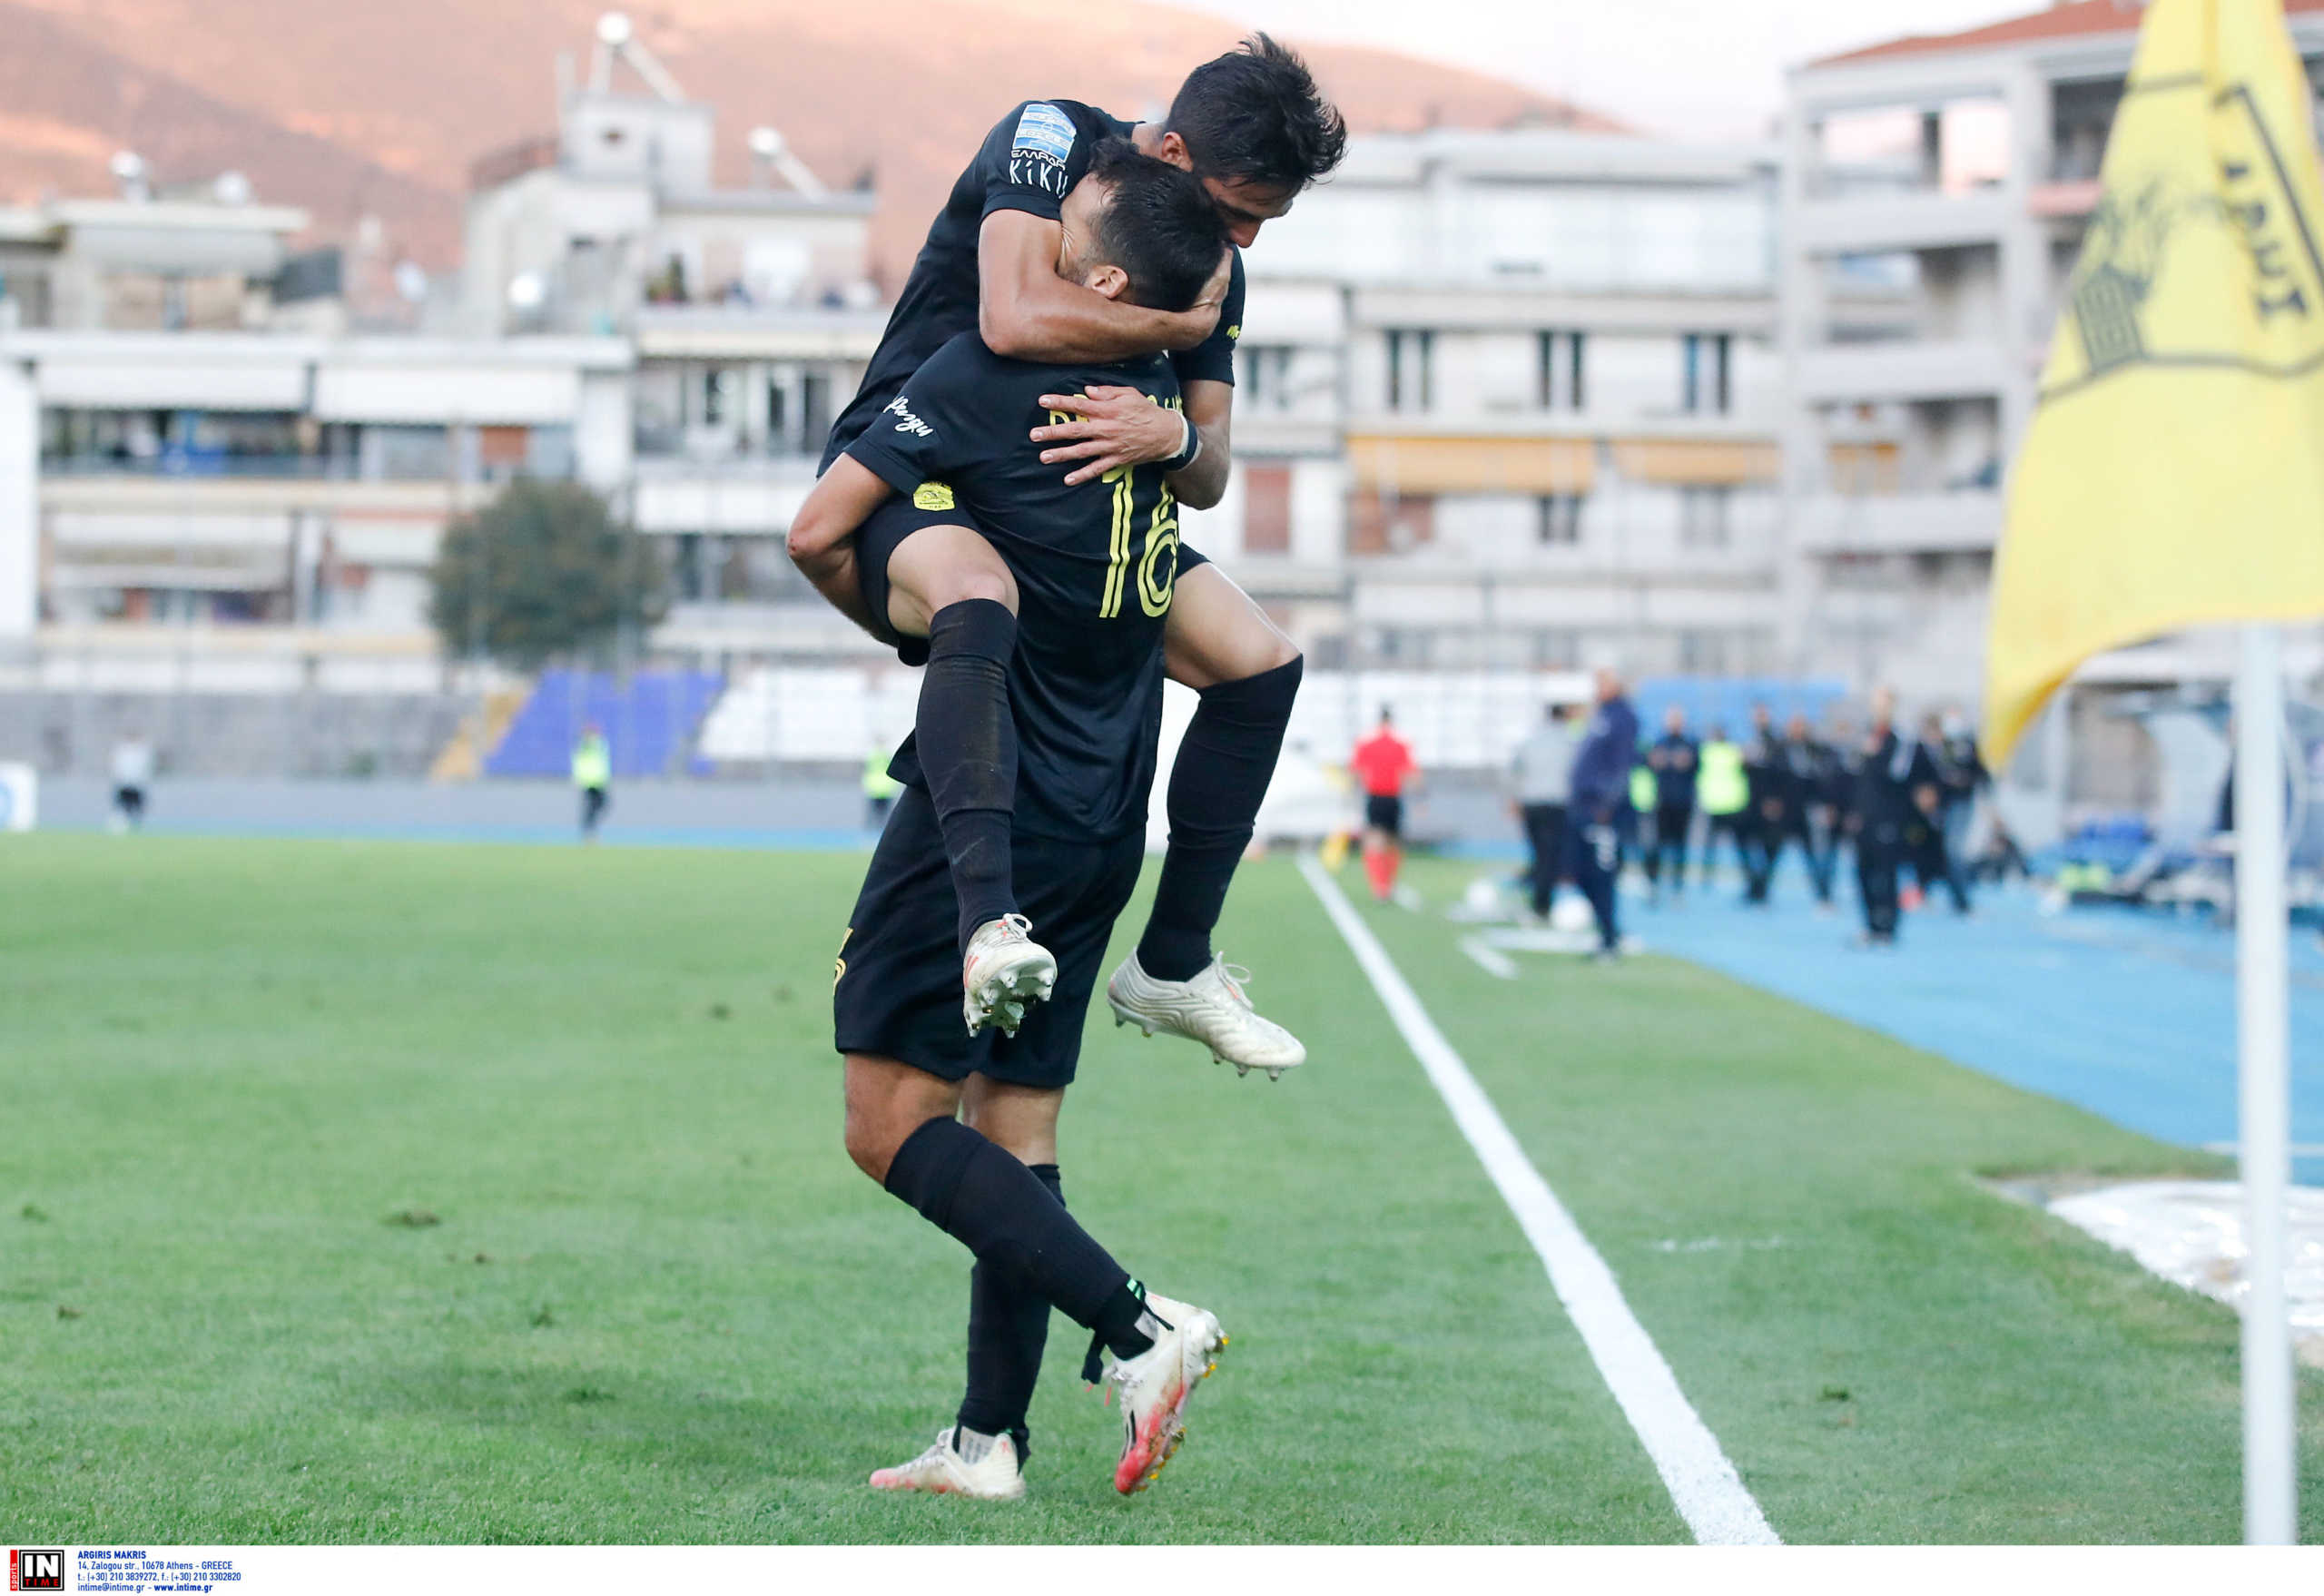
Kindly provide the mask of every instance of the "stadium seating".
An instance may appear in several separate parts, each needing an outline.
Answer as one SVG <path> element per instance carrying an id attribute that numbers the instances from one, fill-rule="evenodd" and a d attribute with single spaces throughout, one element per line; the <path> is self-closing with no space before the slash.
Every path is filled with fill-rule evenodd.
<path id="1" fill-rule="evenodd" d="M 485 774 L 497 777 L 566 776 L 573 746 L 586 724 L 596 724 L 610 741 L 615 775 L 627 777 L 708 773 L 708 764 L 692 750 L 694 731 L 724 685 L 719 675 L 697 672 L 641 672 L 621 679 L 604 673 L 546 670 L 485 764 Z"/>

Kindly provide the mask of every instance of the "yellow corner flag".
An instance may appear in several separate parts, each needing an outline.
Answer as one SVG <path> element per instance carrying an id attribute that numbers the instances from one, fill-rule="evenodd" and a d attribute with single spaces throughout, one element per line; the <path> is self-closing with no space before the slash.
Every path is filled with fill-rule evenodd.
<path id="1" fill-rule="evenodd" d="M 2011 491 L 1996 571 L 1988 647 L 1985 726 L 1992 761 L 1998 765 L 2047 696 L 2090 655 L 2184 626 L 2324 615 L 2324 205 L 2308 84 L 2286 31 L 2280 0 L 2155 0 L 2149 10 L 2103 164 L 2102 196 L 2071 283 Z"/>

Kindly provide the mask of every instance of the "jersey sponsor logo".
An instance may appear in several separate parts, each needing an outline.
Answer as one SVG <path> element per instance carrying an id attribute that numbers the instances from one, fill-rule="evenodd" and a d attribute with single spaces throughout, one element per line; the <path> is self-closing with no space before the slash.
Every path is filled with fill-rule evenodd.
<path id="1" fill-rule="evenodd" d="M 1025 106 L 1012 138 L 1009 168 L 1009 182 L 1018 185 L 1035 188 L 1061 199 L 1067 191 L 1067 163 L 1076 141 L 1076 130 L 1070 119 L 1055 104 L 1037 102 Z"/>
<path id="2" fill-rule="evenodd" d="M 940 481 L 931 480 L 921 483 L 913 491 L 912 501 L 915 507 L 925 511 L 950 511 L 956 507 L 955 495 L 950 486 Z"/>
<path id="3" fill-rule="evenodd" d="M 935 435 L 932 428 L 915 415 L 909 407 L 908 396 L 900 393 L 884 409 L 883 414 L 892 414 L 900 418 L 891 430 L 921 438 L 931 438 Z"/>

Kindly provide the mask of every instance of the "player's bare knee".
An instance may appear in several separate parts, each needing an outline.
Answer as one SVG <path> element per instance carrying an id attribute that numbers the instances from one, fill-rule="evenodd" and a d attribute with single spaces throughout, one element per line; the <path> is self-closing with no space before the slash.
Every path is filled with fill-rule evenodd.
<path id="1" fill-rule="evenodd" d="M 1011 573 L 995 557 L 990 565 L 981 562 L 965 563 L 947 572 L 940 586 L 940 599 L 931 607 L 938 611 L 953 604 L 981 600 L 999 603 L 1014 614 L 1019 606 L 1019 589 Z"/>
<path id="2" fill-rule="evenodd" d="M 905 1141 L 927 1120 L 951 1112 L 957 1100 L 956 1089 L 897 1062 L 864 1055 L 849 1055 L 845 1078 L 844 1145 L 851 1160 L 870 1177 L 884 1184 L 891 1163 Z"/>

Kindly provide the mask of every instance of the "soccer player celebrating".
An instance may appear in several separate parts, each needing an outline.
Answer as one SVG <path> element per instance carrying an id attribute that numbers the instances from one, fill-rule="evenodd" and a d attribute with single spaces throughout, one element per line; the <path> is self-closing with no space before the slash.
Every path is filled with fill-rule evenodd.
<path id="1" fill-rule="evenodd" d="M 1025 621 L 1015 645 L 987 661 L 1014 708 L 1016 739 L 990 802 L 1001 807 L 1026 912 L 1039 919 L 1055 963 L 1049 1001 L 997 1027 L 965 1030 L 956 1019 L 957 921 L 970 912 L 956 891 L 955 799 L 929 765 L 937 727 L 924 696 L 917 742 L 896 757 L 905 786 L 877 846 L 842 948 L 834 988 L 835 1044 L 845 1059 L 846 1146 L 857 1166 L 973 1251 L 966 1399 L 933 1447 L 871 1478 L 875 1488 L 1019 1498 L 1027 1419 L 1053 1306 L 1094 1334 L 1085 1377 L 1100 1378 L 1099 1351 L 1110 1351 L 1126 1433 L 1113 1483 L 1126 1493 L 1149 1483 L 1178 1444 L 1186 1400 L 1226 1340 L 1211 1312 L 1148 1292 L 1067 1213 L 1057 1165 L 1057 1120 L 1112 926 L 1137 883 L 1158 741 L 1167 633 L 1180 557 L 1170 476 L 1154 463 L 1121 466 L 1098 483 L 1068 483 L 1028 436 L 1062 391 L 1099 384 L 1174 416 L 1183 398 L 1171 361 L 1157 355 L 1110 364 L 1047 367 L 1000 356 L 968 331 L 935 352 L 823 476 L 797 517 L 791 537 L 803 566 L 826 592 L 853 581 L 847 537 L 897 501 L 940 508 L 990 540 L 1007 578 L 990 611 Z M 1063 203 L 1056 274 L 1100 298 L 1167 313 L 1194 302 L 1226 251 L 1226 229 L 1194 176 L 1112 140 L 1098 142 Z"/>
<path id="2" fill-rule="evenodd" d="M 1345 128 L 1295 54 L 1261 34 L 1189 74 L 1162 123 L 1130 123 L 1072 99 L 1025 102 L 995 125 L 935 220 L 860 390 L 832 430 L 825 468 L 862 438 L 894 429 L 889 414 L 906 379 L 950 338 L 976 330 L 991 353 L 1031 361 L 1100 364 L 1170 349 L 1183 407 L 1157 407 L 1133 385 L 1054 383 L 1026 432 L 1068 486 L 1111 483 L 1131 469 L 1161 474 L 1179 502 L 1207 509 L 1223 497 L 1231 459 L 1232 348 L 1240 332 L 1244 283 L 1239 254 L 1231 251 L 1187 307 L 1170 310 L 1093 292 L 1053 269 L 1067 239 L 1066 204 L 1099 144 L 1112 138 L 1193 173 L 1238 248 L 1342 158 Z M 833 602 L 911 662 L 927 661 L 912 754 L 936 805 L 957 891 L 966 1023 L 1016 1022 L 1055 977 L 1056 960 L 1021 914 L 1011 859 L 1009 792 L 1019 733 L 1002 684 L 1021 629 L 1006 559 L 980 534 L 1005 531 L 912 494 L 884 502 L 851 536 L 855 580 L 824 586 Z M 1277 756 L 1303 667 L 1297 651 L 1249 597 L 1193 549 L 1179 548 L 1177 587 L 1164 626 L 1167 675 L 1201 695 L 1168 784 L 1169 843 L 1147 931 L 1108 985 L 1117 1019 L 1205 1042 L 1216 1059 L 1274 1071 L 1303 1062 L 1305 1051 L 1290 1033 L 1257 1015 L 1209 941 Z"/>
<path id="3" fill-rule="evenodd" d="M 1417 787 L 1420 773 L 1409 744 L 1393 731 L 1391 710 L 1384 704 L 1374 734 L 1355 744 L 1350 764 L 1366 793 L 1363 852 L 1365 871 L 1375 900 L 1387 902 L 1393 896 L 1400 866 L 1404 794 L 1408 787 Z"/>

